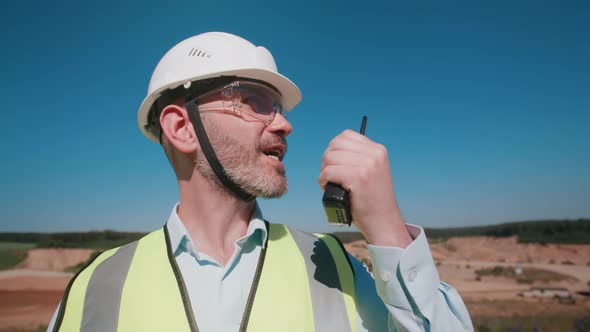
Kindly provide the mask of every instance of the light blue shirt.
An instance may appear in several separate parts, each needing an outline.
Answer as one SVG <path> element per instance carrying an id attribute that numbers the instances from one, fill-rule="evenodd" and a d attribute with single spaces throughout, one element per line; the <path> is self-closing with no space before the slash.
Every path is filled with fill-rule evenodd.
<path id="1" fill-rule="evenodd" d="M 414 241 L 405 249 L 367 245 L 372 259 L 375 279 L 361 262 L 349 254 L 355 273 L 355 284 L 358 314 L 358 331 L 473 331 L 472 324 L 467 310 L 458 292 L 450 285 L 440 281 L 422 228 L 412 225 L 406 225 Z M 187 288 L 195 318 L 200 331 L 238 331 L 241 323 L 260 253 L 268 235 L 261 210 L 257 204 L 245 235 L 235 242 L 233 255 L 225 266 L 206 254 L 199 251 L 198 246 L 190 237 L 178 215 L 176 205 L 172 210 L 167 223 L 172 248 Z M 56 314 L 48 326 L 48 331 L 52 330 Z"/>

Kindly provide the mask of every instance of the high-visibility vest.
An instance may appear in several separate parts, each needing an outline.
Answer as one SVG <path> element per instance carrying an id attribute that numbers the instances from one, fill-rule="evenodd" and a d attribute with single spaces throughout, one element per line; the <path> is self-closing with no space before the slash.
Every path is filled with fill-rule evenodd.
<path id="1" fill-rule="evenodd" d="M 104 252 L 71 280 L 66 290 L 54 327 L 54 331 L 198 331 L 198 323 L 195 319 L 186 287 L 172 251 L 166 226 L 135 242 Z M 266 245 L 262 250 L 239 331 L 356 331 L 357 310 L 355 304 L 354 273 L 347 256 L 340 242 L 332 236 L 306 233 L 278 224 L 267 224 L 268 236 Z"/>

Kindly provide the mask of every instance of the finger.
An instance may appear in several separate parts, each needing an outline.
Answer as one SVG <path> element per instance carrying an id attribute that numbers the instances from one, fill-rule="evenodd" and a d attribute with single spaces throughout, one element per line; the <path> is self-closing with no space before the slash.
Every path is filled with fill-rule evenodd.
<path id="1" fill-rule="evenodd" d="M 373 148 L 378 144 L 361 135 L 360 138 L 362 139 L 358 139 L 358 137 L 353 137 L 345 135 L 339 135 L 332 140 L 328 145 L 328 149 L 337 150 L 348 150 L 365 151 Z"/>
<path id="2" fill-rule="evenodd" d="M 324 162 L 324 158 L 328 157 L 332 154 L 338 152 L 345 153 L 349 153 L 356 154 L 356 160 L 353 161 L 352 165 L 357 165 L 360 163 L 368 165 L 372 165 L 384 163 L 388 163 L 388 153 L 386 147 L 381 144 L 376 143 L 364 144 L 356 143 L 352 142 L 347 148 L 343 148 L 341 149 L 331 146 L 325 151 L 323 159 L 321 168 L 325 167 Z M 357 144 L 361 144 L 357 146 L 351 146 Z"/>
<path id="3" fill-rule="evenodd" d="M 337 184 L 343 187 L 346 191 L 352 192 L 353 186 L 350 180 L 354 178 L 354 174 L 359 172 L 360 168 L 361 167 L 338 165 L 332 165 L 324 168 L 320 173 L 318 179 L 318 183 L 323 190 L 325 190 L 326 183 L 331 182 Z"/>
<path id="4" fill-rule="evenodd" d="M 321 170 L 330 165 L 339 165 L 358 166 L 362 165 L 365 159 L 366 155 L 363 153 L 357 151 L 353 151 L 337 150 L 335 151 L 331 150 L 325 152 L 322 159 Z"/>
<path id="5" fill-rule="evenodd" d="M 348 130 L 344 130 L 340 135 L 349 139 L 354 140 L 360 142 L 364 142 L 371 141 L 369 138 L 362 134 L 360 134 L 360 133 L 350 129 L 346 129 Z"/>

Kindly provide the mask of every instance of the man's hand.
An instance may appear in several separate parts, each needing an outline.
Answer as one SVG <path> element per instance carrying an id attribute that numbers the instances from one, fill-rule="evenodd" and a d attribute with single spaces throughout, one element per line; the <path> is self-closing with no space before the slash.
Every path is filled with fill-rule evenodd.
<path id="1" fill-rule="evenodd" d="M 387 151 L 385 147 L 352 130 L 346 130 L 331 141 L 323 156 L 320 174 L 318 181 L 323 190 L 329 181 L 340 185 L 349 192 L 352 218 L 354 223 L 365 237 L 370 244 L 406 248 L 412 241 L 401 215 L 394 193 Z"/>

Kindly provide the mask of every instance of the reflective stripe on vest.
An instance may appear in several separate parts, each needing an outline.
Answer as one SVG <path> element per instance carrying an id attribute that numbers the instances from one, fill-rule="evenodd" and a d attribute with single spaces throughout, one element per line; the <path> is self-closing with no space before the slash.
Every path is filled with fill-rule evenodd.
<path id="1" fill-rule="evenodd" d="M 73 278 L 68 287 L 53 331 L 198 331 L 188 295 L 178 269 L 164 228 L 149 234 L 137 242 L 103 253 L 88 267 Z M 248 303 L 240 331 L 356 331 L 356 309 L 354 301 L 354 277 L 345 252 L 332 236 L 314 235 L 291 229 L 279 224 L 271 224 L 268 228 L 268 240 L 266 249 L 261 252 L 261 270 L 257 271 Z"/>

